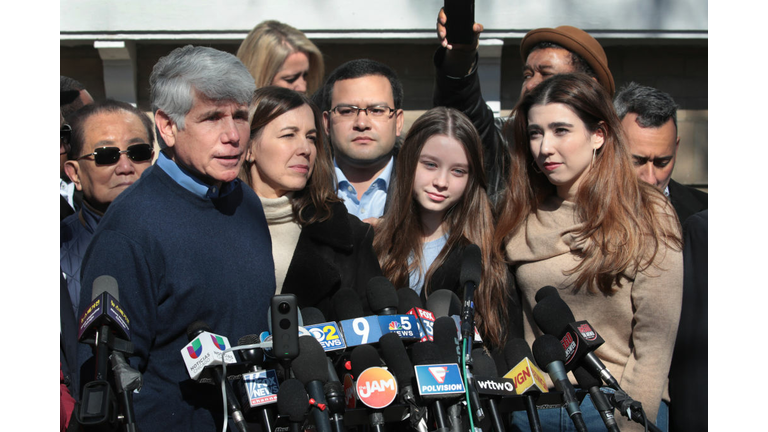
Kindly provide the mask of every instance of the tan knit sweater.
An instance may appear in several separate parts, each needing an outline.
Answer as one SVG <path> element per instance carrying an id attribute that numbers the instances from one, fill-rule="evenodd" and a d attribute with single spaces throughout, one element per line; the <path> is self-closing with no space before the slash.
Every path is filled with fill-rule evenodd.
<path id="1" fill-rule="evenodd" d="M 578 256 L 571 252 L 580 250 L 585 243 L 575 240 L 574 233 L 584 224 L 578 221 L 574 204 L 553 195 L 533 214 L 529 216 L 524 226 L 507 244 L 506 251 L 516 277 L 517 288 L 522 293 L 525 338 L 530 345 L 541 333 L 533 320 L 532 309 L 536 303 L 534 296 L 541 287 L 550 285 L 560 289 L 560 295 L 569 306 L 576 320 L 587 320 L 606 342 L 595 352 L 626 392 L 635 400 L 641 402 L 648 418 L 655 421 L 661 399 L 669 400 L 667 378 L 681 309 L 683 269 L 682 252 L 660 247 L 653 266 L 634 276 L 634 280 L 626 282 L 614 295 L 588 294 L 584 288 L 574 295 L 572 288 L 575 275 L 565 276 L 564 271 L 571 270 L 578 262 Z M 621 418 L 619 425 L 622 431 L 642 431 L 644 427 Z M 671 205 L 663 210 L 671 214 Z M 575 379 L 569 374 L 571 382 L 576 384 Z"/>
<path id="2" fill-rule="evenodd" d="M 275 295 L 280 293 L 297 244 L 301 233 L 301 226 L 293 221 L 292 208 L 288 194 L 281 197 L 272 199 L 260 197 L 269 229 L 272 242 L 272 250 L 275 267 L 276 291 Z"/>

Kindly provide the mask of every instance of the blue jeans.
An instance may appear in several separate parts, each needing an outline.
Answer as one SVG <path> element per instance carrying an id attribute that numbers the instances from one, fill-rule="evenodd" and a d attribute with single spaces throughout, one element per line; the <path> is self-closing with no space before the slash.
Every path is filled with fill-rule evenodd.
<path id="1" fill-rule="evenodd" d="M 538 413 L 543 432 L 576 432 L 574 425 L 565 408 L 539 410 Z M 586 395 L 580 406 L 583 419 L 589 432 L 602 431 L 607 431 L 604 423 L 599 413 L 595 408 L 592 402 L 590 395 Z M 511 430 L 517 432 L 528 432 L 531 430 L 526 411 L 517 411 L 512 413 L 512 419 Z M 668 403 L 661 401 L 657 417 L 654 423 L 662 432 L 668 432 Z M 605 393 L 612 394 L 614 391 L 610 388 L 605 387 L 600 389 Z M 614 409 L 614 414 L 617 419 L 621 417 L 625 418 Z"/>

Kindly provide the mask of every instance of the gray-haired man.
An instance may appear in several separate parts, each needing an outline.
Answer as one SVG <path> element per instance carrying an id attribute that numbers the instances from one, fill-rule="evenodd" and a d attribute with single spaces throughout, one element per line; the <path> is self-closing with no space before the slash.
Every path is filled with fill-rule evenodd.
<path id="1" fill-rule="evenodd" d="M 80 309 L 81 314 L 90 303 L 90 288 L 97 276 L 110 275 L 117 279 L 121 305 L 131 321 L 131 338 L 136 348 L 130 364 L 144 375 L 144 387 L 134 397 L 136 423 L 142 431 L 197 430 L 221 430 L 224 416 L 220 392 L 215 387 L 190 381 L 180 352 L 188 342 L 186 327 L 196 320 L 204 320 L 214 332 L 232 340 L 267 329 L 266 314 L 275 286 L 270 238 L 260 201 L 251 189 L 242 185 L 237 176 L 249 138 L 249 105 L 255 88 L 253 79 L 240 61 L 232 55 L 211 48 L 187 46 L 175 50 L 157 62 L 150 77 L 152 108 L 162 151 L 155 165 L 146 170 L 140 180 L 123 192 L 111 205 L 98 227 L 84 260 Z M 89 381 L 94 369 L 86 365 L 81 371 L 81 381 Z M 90 349 L 81 349 L 80 365 L 90 356 Z"/>

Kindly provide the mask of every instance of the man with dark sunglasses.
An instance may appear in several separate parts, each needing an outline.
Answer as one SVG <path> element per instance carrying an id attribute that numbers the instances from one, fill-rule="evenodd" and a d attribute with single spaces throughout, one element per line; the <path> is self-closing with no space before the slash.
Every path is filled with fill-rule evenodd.
<path id="1" fill-rule="evenodd" d="M 143 388 L 133 396 L 136 426 L 142 431 L 221 431 L 224 418 L 220 388 L 191 380 L 181 353 L 189 342 L 187 327 L 195 321 L 204 321 L 213 332 L 236 342 L 241 336 L 267 330 L 267 311 L 276 287 L 270 235 L 261 203 L 254 191 L 237 178 L 250 137 L 250 104 L 256 84 L 245 66 L 233 55 L 208 47 L 184 46 L 159 59 L 150 76 L 150 96 L 160 150 L 156 163 L 146 170 L 140 180 L 118 197 L 100 222 L 83 261 L 80 314 L 87 310 L 91 297 L 89 290 L 98 276 L 109 275 L 117 281 L 120 306 L 130 319 L 131 341 L 136 349 L 128 361 L 143 377 Z M 95 374 L 87 365 L 94 353 L 82 343 L 78 353 L 82 381 L 92 381 Z M 114 159 L 117 154 L 97 149 L 82 153 L 80 163 Z M 121 160 L 131 156 L 131 147 L 122 147 L 128 153 L 117 153 Z"/>
<path id="2" fill-rule="evenodd" d="M 137 180 L 150 165 L 154 153 L 152 123 L 146 115 L 128 103 L 111 100 L 86 105 L 71 117 L 68 157 L 65 166 L 66 173 L 77 189 L 83 193 L 83 205 L 78 212 L 65 218 L 60 224 L 60 264 L 67 283 L 74 314 L 78 312 L 80 293 L 80 268 L 83 257 L 101 217 L 115 198 Z"/>

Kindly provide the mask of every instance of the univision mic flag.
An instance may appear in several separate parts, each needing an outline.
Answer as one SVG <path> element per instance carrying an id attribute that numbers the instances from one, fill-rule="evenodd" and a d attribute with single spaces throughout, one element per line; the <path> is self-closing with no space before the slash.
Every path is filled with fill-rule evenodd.
<path id="1" fill-rule="evenodd" d="M 191 378 L 197 380 L 205 367 L 213 365 L 218 365 L 222 364 L 222 355 L 223 351 L 232 347 L 226 337 L 206 332 L 202 332 L 188 344 L 180 350 L 182 356 L 189 374 Z M 228 352 L 224 357 L 224 361 L 228 364 L 237 362 L 232 352 Z"/>

